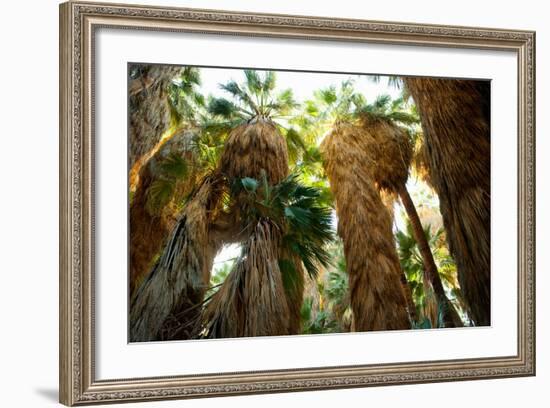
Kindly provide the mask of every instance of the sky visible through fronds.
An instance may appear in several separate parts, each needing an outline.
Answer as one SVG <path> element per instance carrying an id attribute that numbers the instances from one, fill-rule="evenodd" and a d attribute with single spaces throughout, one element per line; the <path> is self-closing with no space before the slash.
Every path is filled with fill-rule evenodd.
<path id="1" fill-rule="evenodd" d="M 372 101 L 379 95 L 388 94 L 394 99 L 399 97 L 401 91 L 394 86 L 388 84 L 386 80 L 382 80 L 378 82 L 372 81 L 368 75 L 335 74 L 329 73 L 307 72 L 284 71 L 276 71 L 276 86 L 274 90 L 275 94 L 287 89 L 292 89 L 294 97 L 298 103 L 302 103 L 306 100 L 312 98 L 315 91 L 333 86 L 339 88 L 342 82 L 351 79 L 353 81 L 356 91 L 369 96 L 368 99 Z M 239 69 L 211 68 L 200 68 L 201 78 L 201 92 L 205 95 L 211 95 L 215 97 L 227 97 L 227 93 L 218 86 L 227 82 L 232 79 L 238 82 L 242 82 L 244 78 L 243 70 Z"/>

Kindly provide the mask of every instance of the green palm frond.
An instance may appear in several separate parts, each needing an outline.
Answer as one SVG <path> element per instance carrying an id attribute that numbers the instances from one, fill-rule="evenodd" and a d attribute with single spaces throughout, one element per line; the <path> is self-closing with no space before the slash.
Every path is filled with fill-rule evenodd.
<path id="1" fill-rule="evenodd" d="M 414 237 L 411 224 L 407 220 L 405 231 L 398 230 L 395 234 L 400 262 L 412 292 L 414 303 L 416 304 L 418 315 L 422 317 L 423 311 L 423 306 L 427 301 L 426 296 L 434 295 L 426 292 L 423 284 L 424 272 L 423 259 L 421 255 L 416 241 Z M 447 290 L 448 295 L 451 295 L 450 299 L 461 300 L 461 295 L 457 286 L 456 265 L 449 253 L 444 236 L 444 231 L 443 227 L 432 233 L 429 225 L 424 226 L 424 233 L 432 250 L 439 274 L 442 281 Z"/>
<path id="2" fill-rule="evenodd" d="M 179 77 L 175 78 L 170 85 L 168 89 L 168 99 L 173 125 L 179 125 L 182 121 L 193 125 L 197 121 L 197 117 L 204 111 L 205 103 L 205 97 L 198 91 L 201 83 L 200 69 L 195 67 L 185 67 L 182 71 Z"/>
<path id="3" fill-rule="evenodd" d="M 283 203 L 284 211 L 284 217 L 289 226 L 289 231 L 283 238 L 284 244 L 296 255 L 301 259 L 309 275 L 313 277 L 318 274 L 318 265 L 328 266 L 330 262 L 330 256 L 326 249 L 326 244 L 334 239 L 331 209 L 319 203 L 321 192 L 313 187 L 309 187 L 299 183 L 296 175 L 291 175 L 274 188 L 273 200 L 279 200 Z"/>
<path id="4" fill-rule="evenodd" d="M 221 142 L 229 132 L 234 128 L 239 125 L 242 121 L 239 117 L 230 115 L 230 117 L 226 119 L 221 119 L 221 120 L 204 115 L 201 119 L 198 127 L 201 133 L 206 137 L 215 138 Z"/>
<path id="5" fill-rule="evenodd" d="M 413 104 L 407 103 L 408 99 L 403 94 L 399 97 L 394 99 L 388 94 L 378 95 L 370 104 L 365 95 L 355 89 L 354 79 L 349 79 L 342 82 L 339 87 L 333 86 L 315 91 L 312 99 L 306 100 L 303 104 L 301 115 L 293 119 L 292 123 L 300 128 L 301 132 L 308 141 L 315 141 L 336 123 L 343 122 L 353 122 L 362 117 L 379 120 L 385 120 L 400 125 L 412 134 L 414 127 L 418 127 L 419 121 L 418 115 Z M 400 84 L 401 78 L 392 76 L 391 82 L 396 86 Z M 368 76 L 373 81 L 380 81 L 380 76 Z"/>
<path id="6" fill-rule="evenodd" d="M 265 107 L 268 108 L 268 113 L 270 113 L 272 117 L 290 116 L 291 114 L 299 105 L 294 98 L 293 93 L 291 89 L 286 89 L 279 93 L 274 100 L 270 102 L 265 104 Z"/>
<path id="7" fill-rule="evenodd" d="M 202 168 L 211 170 L 215 169 L 218 165 L 219 159 L 221 155 L 223 148 L 223 144 L 212 144 L 204 143 L 199 140 L 196 145 L 200 162 Z"/>
<path id="8" fill-rule="evenodd" d="M 291 89 L 284 90 L 275 95 L 274 94 L 276 87 L 276 74 L 270 70 L 263 73 L 263 74 L 255 70 L 244 70 L 245 81 L 241 84 L 233 80 L 218 86 L 231 95 L 230 101 L 224 98 L 211 98 L 208 104 L 208 111 L 213 115 L 217 115 L 227 118 L 235 116 L 239 116 L 242 120 L 250 120 L 258 116 L 266 117 L 271 119 L 290 116 L 299 105 L 296 101 L 294 97 Z"/>
<path id="9" fill-rule="evenodd" d="M 170 179 L 159 178 L 152 183 L 148 190 L 146 205 L 146 209 L 151 215 L 158 214 L 161 209 L 168 204 L 173 195 L 175 184 L 174 180 Z"/>
<path id="10" fill-rule="evenodd" d="M 187 83 L 196 85 L 201 86 L 202 82 L 199 69 L 195 67 L 185 67 L 182 74 L 182 80 Z"/>
<path id="11" fill-rule="evenodd" d="M 248 114 L 251 115 L 251 113 L 247 111 L 243 111 L 243 109 L 239 107 L 234 103 L 224 98 L 210 98 L 208 102 L 207 108 L 209 113 L 215 116 L 219 116 L 225 119 L 231 119 L 235 117 L 245 118 L 244 114 Z"/>
<path id="12" fill-rule="evenodd" d="M 391 96 L 387 94 L 385 94 L 377 96 L 373 104 L 371 105 L 374 112 L 379 112 L 381 113 L 386 111 L 388 107 L 388 106 L 392 101 Z"/>
<path id="13" fill-rule="evenodd" d="M 380 95 L 370 104 L 365 103 L 361 106 L 357 103 L 357 109 L 355 113 L 358 116 L 365 116 L 377 120 L 384 120 L 405 127 L 412 136 L 416 132 L 415 125 L 418 126 L 420 121 L 417 113 L 412 107 L 415 105 L 409 105 L 402 96 L 393 100 L 390 95 L 384 94 L 385 95 Z"/>
<path id="14" fill-rule="evenodd" d="M 245 177 L 240 180 L 243 187 L 247 192 L 252 193 L 256 192 L 256 191 L 258 187 L 258 182 L 255 178 Z"/>
<path id="15" fill-rule="evenodd" d="M 282 127 L 281 132 L 284 136 L 286 141 L 288 153 L 290 161 L 295 163 L 302 158 L 307 151 L 307 145 L 302 136 L 296 129 L 291 127 L 286 129 Z"/>
<path id="16" fill-rule="evenodd" d="M 263 84 L 261 79 L 256 70 L 244 70 L 244 74 L 246 78 L 246 87 L 249 92 L 254 95 L 258 95 L 262 92 L 263 88 Z"/>
<path id="17" fill-rule="evenodd" d="M 331 106 L 332 105 L 337 101 L 338 97 L 336 87 L 332 86 L 329 87 L 315 92 L 315 97 L 325 105 L 327 106 Z"/>
<path id="18" fill-rule="evenodd" d="M 391 111 L 386 117 L 393 122 L 396 122 L 401 123 L 406 125 L 410 125 L 419 123 L 419 119 L 418 116 L 414 115 L 414 114 L 402 111 Z"/>
<path id="19" fill-rule="evenodd" d="M 206 99 L 203 94 L 197 93 L 195 93 L 192 95 L 194 103 L 199 107 L 204 108 L 206 105 Z"/>
<path id="20" fill-rule="evenodd" d="M 320 112 L 319 108 L 315 102 L 311 100 L 307 100 L 304 104 L 304 110 L 306 114 L 313 117 L 317 117 L 318 116 Z"/>
<path id="21" fill-rule="evenodd" d="M 367 100 L 365 96 L 359 93 L 353 94 L 352 101 L 356 111 L 361 111 L 359 110 L 364 109 L 367 104 Z"/>
<path id="22" fill-rule="evenodd" d="M 301 127 L 303 133 L 309 135 L 308 139 L 315 141 L 331 126 L 338 121 L 344 121 L 352 119 L 355 104 L 361 102 L 361 98 L 355 91 L 353 86 L 354 82 L 350 79 L 342 82 L 339 87 L 333 85 L 326 88 L 315 91 L 312 99 L 306 100 L 303 105 L 302 114 L 292 122 Z"/>
<path id="23" fill-rule="evenodd" d="M 339 303 L 342 302 L 348 290 L 348 282 L 347 278 L 345 274 L 338 271 L 333 271 L 329 273 L 328 279 L 329 283 L 326 291 L 328 295 L 329 299 L 335 301 Z"/>
<path id="24" fill-rule="evenodd" d="M 334 231 L 332 223 L 332 211 L 321 200 L 322 192 L 314 187 L 307 186 L 300 182 L 297 174 L 292 174 L 278 184 L 273 186 L 268 185 L 267 179 L 257 180 L 250 178 L 239 179 L 232 183 L 231 192 L 232 196 L 238 195 L 240 191 L 246 191 L 248 200 L 243 211 L 248 220 L 248 224 L 254 224 L 258 218 L 266 217 L 274 221 L 284 233 L 282 240 L 283 248 L 300 259 L 309 275 L 314 278 L 318 273 L 319 265 L 326 266 L 330 264 L 330 256 L 325 246 L 334 239 Z"/>
<path id="25" fill-rule="evenodd" d="M 391 103 L 391 110 L 402 110 L 404 105 L 406 104 L 406 102 L 402 95 L 397 98 L 392 100 Z"/>
<path id="26" fill-rule="evenodd" d="M 304 333 L 339 333 L 351 330 L 351 326 L 352 314 L 350 304 L 348 276 L 346 271 L 345 258 L 343 251 L 343 244 L 340 240 L 336 240 L 327 246 L 333 260 L 333 264 L 326 269 L 326 272 L 318 277 L 316 282 L 317 292 L 312 296 L 306 296 L 302 304 L 301 314 L 303 330 Z"/>
<path id="27" fill-rule="evenodd" d="M 276 77 L 275 72 L 271 71 L 267 71 L 264 77 L 264 80 L 262 86 L 262 91 L 266 94 L 267 94 L 275 89 L 276 83 Z"/>
<path id="28" fill-rule="evenodd" d="M 236 81 L 231 80 L 224 84 L 219 85 L 221 89 L 227 92 L 242 103 L 251 107 L 252 108 L 256 108 L 256 104 L 253 101 L 250 95 L 244 90 L 240 86 Z"/>
<path id="29" fill-rule="evenodd" d="M 276 74 L 271 71 L 260 72 L 255 70 L 244 70 L 245 80 L 241 83 L 231 80 L 219 87 L 231 95 L 227 98 L 209 97 L 206 110 L 209 115 L 209 121 L 214 122 L 217 129 L 223 131 L 223 123 L 231 124 L 225 128 L 233 128 L 240 124 L 250 122 L 257 118 L 271 121 L 277 126 L 279 131 L 286 139 L 291 163 L 297 163 L 305 153 L 307 141 L 306 134 L 302 131 L 303 127 L 294 122 L 295 113 L 299 105 L 295 98 L 291 89 L 286 89 L 276 92 Z"/>
<path id="30" fill-rule="evenodd" d="M 161 173 L 164 177 L 171 178 L 185 178 L 188 174 L 189 170 L 189 166 L 187 162 L 181 154 L 173 153 L 164 159 L 160 166 Z"/>

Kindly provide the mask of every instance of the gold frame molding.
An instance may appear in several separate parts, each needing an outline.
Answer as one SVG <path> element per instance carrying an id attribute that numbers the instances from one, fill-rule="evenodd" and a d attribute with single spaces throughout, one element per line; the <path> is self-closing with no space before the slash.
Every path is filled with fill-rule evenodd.
<path id="1" fill-rule="evenodd" d="M 69 2 L 60 5 L 60 347 L 60 402 L 67 405 L 137 401 L 370 386 L 525 376 L 535 375 L 535 32 L 528 31 L 387 22 L 175 8 L 80 2 Z M 93 60 L 94 32 L 98 27 L 224 34 L 232 35 L 370 42 L 385 44 L 417 45 L 513 51 L 517 54 L 518 76 L 518 347 L 516 355 L 487 358 L 269 371 L 168 377 L 96 380 L 94 373 L 94 296 L 93 199 L 94 195 L 93 164 Z"/>

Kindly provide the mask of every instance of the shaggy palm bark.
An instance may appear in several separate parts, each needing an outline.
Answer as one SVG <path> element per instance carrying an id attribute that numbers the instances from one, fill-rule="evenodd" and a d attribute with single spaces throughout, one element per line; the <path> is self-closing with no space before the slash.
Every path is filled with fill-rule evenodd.
<path id="1" fill-rule="evenodd" d="M 438 270 L 426 237 L 419 217 L 414 204 L 405 186 L 399 190 L 399 195 L 404 206 L 412 226 L 413 233 L 422 257 L 425 275 L 425 280 L 429 281 L 434 291 L 438 303 L 442 309 L 443 315 L 443 322 L 446 327 L 462 327 L 463 324 L 455 308 L 446 296 Z"/>
<path id="2" fill-rule="evenodd" d="M 280 231 L 271 220 L 264 218 L 255 224 L 251 231 L 243 206 L 246 194 L 233 197 L 232 213 L 238 221 L 238 227 L 248 235 L 243 248 L 243 255 L 203 311 L 200 327 L 197 327 L 197 336 L 212 338 L 243 337 L 288 334 L 297 334 L 300 330 L 300 311 L 303 295 L 303 268 L 300 261 L 292 258 L 288 260 L 295 263 L 296 274 L 291 285 L 285 289 L 279 263 L 281 258 L 291 258 L 286 254 L 282 253 Z M 289 175 L 287 144 L 273 122 L 266 118 L 257 117 L 247 123 L 239 126 L 231 131 L 226 141 L 220 162 L 220 169 L 229 180 L 240 179 L 249 177 L 261 180 L 265 177 L 268 184 L 275 185 Z"/>
<path id="3" fill-rule="evenodd" d="M 297 256 L 287 253 L 287 251 L 283 251 L 279 255 L 279 259 L 289 260 L 294 266 L 295 275 L 288 279 L 285 285 L 285 292 L 287 299 L 289 323 L 289 334 L 300 334 L 302 329 L 301 314 L 301 307 L 303 302 L 305 285 L 305 272 L 301 261 Z"/>
<path id="4" fill-rule="evenodd" d="M 249 177 L 261 180 L 264 172 L 270 185 L 277 184 L 289 175 L 288 154 L 286 141 L 277 129 L 274 123 L 266 118 L 258 117 L 247 123 L 241 125 L 232 130 L 225 142 L 224 151 L 221 158 L 221 170 L 231 179 Z"/>
<path id="5" fill-rule="evenodd" d="M 159 260 L 145 281 L 137 291 L 130 308 L 130 341 L 134 342 L 160 340 L 162 326 L 169 317 L 177 315 L 184 326 L 188 326 L 188 332 L 192 332 L 192 325 L 199 318 L 200 310 L 194 306 L 201 303 L 208 285 L 214 257 L 222 244 L 210 238 L 210 226 L 222 190 L 219 181 L 214 176 L 205 179 L 194 196 L 186 206 Z M 186 316 L 181 316 L 183 311 Z"/>
<path id="6" fill-rule="evenodd" d="M 418 321 L 418 316 L 417 309 L 412 296 L 412 292 L 409 284 L 405 275 L 406 274 L 402 274 L 401 279 L 401 283 L 403 290 L 404 295 L 407 303 L 407 308 L 410 319 L 413 323 Z"/>
<path id="7" fill-rule="evenodd" d="M 212 298 L 203 312 L 202 320 L 205 324 L 200 335 L 205 338 L 249 337 L 290 334 L 288 305 L 278 261 L 281 236 L 277 227 L 266 218 L 257 223 L 243 248 L 243 253 L 219 290 Z"/>
<path id="8" fill-rule="evenodd" d="M 146 275 L 151 270 L 154 258 L 164 245 L 181 212 L 179 204 L 190 191 L 197 181 L 197 172 L 190 166 L 188 173 L 185 178 L 174 182 L 172 194 L 162 208 L 156 209 L 149 205 L 155 187 L 155 183 L 162 182 L 162 165 L 173 155 L 178 155 L 191 163 L 193 159 L 191 151 L 192 132 L 183 131 L 166 142 L 140 170 L 139 181 L 130 206 L 130 296 L 132 297 Z"/>
<path id="9" fill-rule="evenodd" d="M 401 278 L 401 282 L 403 290 L 407 303 L 407 307 L 410 319 L 413 322 L 417 322 L 418 318 L 417 309 L 412 296 L 412 290 L 407 280 L 406 275 L 402 272 Z M 382 200 L 388 211 L 392 225 L 393 225 L 395 221 L 394 214 L 394 205 L 397 198 L 395 194 L 387 190 L 380 190 L 379 192 Z"/>
<path id="10" fill-rule="evenodd" d="M 462 323 L 454 307 L 446 297 L 436 265 L 419 217 L 414 204 L 405 185 L 409 176 L 409 168 L 412 160 L 413 152 L 412 146 L 407 133 L 401 128 L 386 120 L 373 118 L 366 115 L 361 118 L 360 122 L 364 132 L 363 147 L 370 160 L 374 165 L 373 171 L 375 182 L 383 196 L 393 196 L 397 195 L 400 197 L 412 226 L 415 237 L 422 257 L 427 283 L 434 289 L 437 302 L 443 310 L 445 327 L 461 327 Z M 411 292 L 409 288 L 407 295 Z M 390 208 L 390 204 L 385 204 Z"/>
<path id="11" fill-rule="evenodd" d="M 138 73 L 135 77 L 130 79 L 129 86 L 129 165 L 132 169 L 138 160 L 152 150 L 159 141 L 164 132 L 170 127 L 171 116 L 167 98 L 167 87 L 175 76 L 181 71 L 181 67 L 161 65 L 145 65 L 131 66 Z"/>
<path id="12" fill-rule="evenodd" d="M 477 326 L 490 325 L 490 83 L 478 81 L 417 78 L 404 78 L 405 85 L 415 102 L 421 118 L 430 180 L 440 199 L 440 207 L 447 235 L 450 251 L 457 264 L 458 277 L 462 293 L 468 305 L 470 316 Z"/>
<path id="13" fill-rule="evenodd" d="M 364 133 L 361 128 L 350 124 L 337 124 L 323 142 L 321 148 L 325 163 L 325 168 L 335 199 L 338 218 L 338 232 L 343 240 L 349 280 L 351 304 L 354 316 L 354 327 L 356 331 L 377 330 L 410 329 L 410 324 L 406 299 L 401 282 L 402 272 L 400 266 L 393 236 L 391 218 L 376 188 L 373 176 L 369 171 L 369 159 L 362 144 Z"/>

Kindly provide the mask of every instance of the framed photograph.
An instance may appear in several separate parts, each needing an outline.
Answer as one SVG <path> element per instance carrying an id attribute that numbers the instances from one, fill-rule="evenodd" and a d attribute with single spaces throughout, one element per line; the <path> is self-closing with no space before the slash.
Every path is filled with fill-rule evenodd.
<path id="1" fill-rule="evenodd" d="M 526 376 L 535 375 L 535 32 L 146 6 L 70 2 L 60 5 L 60 402 L 72 405 Z"/>

